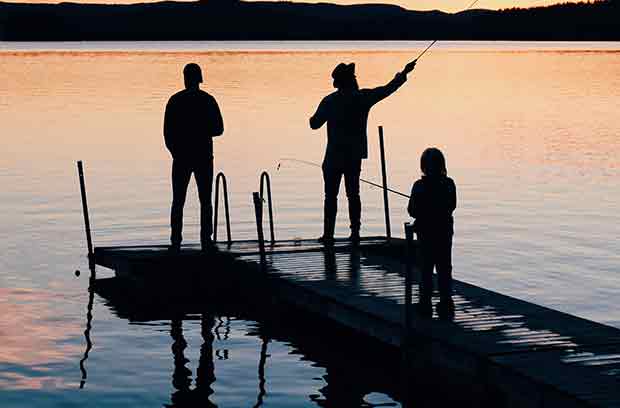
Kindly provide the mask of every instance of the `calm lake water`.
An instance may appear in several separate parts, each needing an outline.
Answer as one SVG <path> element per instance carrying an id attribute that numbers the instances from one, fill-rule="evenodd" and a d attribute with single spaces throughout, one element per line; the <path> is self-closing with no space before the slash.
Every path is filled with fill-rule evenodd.
<path id="1" fill-rule="evenodd" d="M 344 378 L 356 372 L 358 357 L 336 352 L 318 356 L 307 352 L 314 342 L 329 341 L 329 331 L 299 333 L 285 328 L 266 343 L 261 332 L 265 322 L 216 307 L 206 316 L 192 315 L 173 320 L 138 321 L 125 316 L 95 295 L 86 384 L 80 390 L 80 361 L 86 348 L 87 276 L 76 278 L 72 272 L 87 269 L 75 160 L 84 159 L 95 245 L 167 243 L 170 159 L 163 145 L 162 120 L 166 99 L 182 86 L 181 69 L 186 62 L 197 62 L 205 69 L 205 88 L 217 98 L 225 118 L 225 135 L 215 141 L 216 168 L 225 172 L 229 182 L 233 239 L 255 238 L 251 192 L 256 190 L 262 169 L 272 174 L 277 238 L 313 237 L 321 234 L 322 179 L 319 169 L 287 162 L 276 172 L 281 157 L 321 162 L 325 144 L 325 130 L 311 131 L 307 122 L 323 95 L 332 91 L 329 73 L 338 62 L 356 62 L 358 80 L 363 87 L 383 85 L 428 43 L 343 43 L 0 43 L 0 125 L 3 145 L 0 155 L 0 248 L 0 398 L 2 406 L 160 406 L 179 402 L 179 389 L 197 389 L 201 376 L 213 392 L 209 399 L 220 407 L 255 406 L 261 389 L 258 368 L 262 348 L 267 346 L 264 405 L 276 407 L 321 406 L 329 396 L 330 367 L 344 367 Z M 457 182 L 459 203 L 455 216 L 454 272 L 455 278 L 620 328 L 620 212 L 620 43 L 441 43 L 426 55 L 400 91 L 374 108 L 369 121 L 370 157 L 364 164 L 362 177 L 379 182 L 377 125 L 384 125 L 390 186 L 406 193 L 419 174 L 418 157 L 426 146 L 438 146 L 446 153 L 449 174 Z M 381 190 L 363 185 L 363 235 L 384 234 Z M 395 403 L 393 394 L 370 375 L 350 392 L 374 404 Z M 186 240 L 198 242 L 197 193 L 192 185 L 186 210 Z M 391 218 L 398 236 L 407 217 L 405 199 L 391 196 Z M 341 197 L 337 235 L 347 235 L 346 198 Z M 199 356 L 212 347 L 212 364 Z"/>

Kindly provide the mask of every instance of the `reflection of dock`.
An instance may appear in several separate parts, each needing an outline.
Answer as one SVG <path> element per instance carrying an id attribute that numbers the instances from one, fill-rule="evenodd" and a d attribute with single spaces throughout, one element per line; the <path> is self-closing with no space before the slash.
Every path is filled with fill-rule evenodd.
<path id="1" fill-rule="evenodd" d="M 408 359 L 413 369 L 433 366 L 480 389 L 498 406 L 620 406 L 620 330 L 559 312 L 455 280 L 456 315 L 453 322 L 423 319 L 413 315 L 409 336 L 403 336 L 405 284 L 404 270 L 405 246 L 402 240 L 371 238 L 363 241 L 359 249 L 338 242 L 333 250 L 327 250 L 312 241 L 278 241 L 274 246 L 267 246 L 262 257 L 257 242 L 249 241 L 220 245 L 217 254 L 203 255 L 196 247 L 186 246 L 179 254 L 169 253 L 164 246 L 96 248 L 95 253 L 96 264 L 116 270 L 117 276 L 147 287 L 147 283 L 197 292 L 213 290 L 214 281 L 240 292 L 271 297 L 340 324 L 389 345 L 402 347 L 405 337 Z M 413 302 L 417 297 L 417 285 L 413 284 Z"/>

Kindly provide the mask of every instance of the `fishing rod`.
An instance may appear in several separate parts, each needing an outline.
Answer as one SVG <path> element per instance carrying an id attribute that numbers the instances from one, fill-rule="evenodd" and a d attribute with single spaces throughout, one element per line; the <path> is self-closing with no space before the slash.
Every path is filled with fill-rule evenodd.
<path id="1" fill-rule="evenodd" d="M 415 63 L 431 48 L 440 40 L 438 38 L 430 43 L 413 61 Z M 466 11 L 470 9 L 476 4 L 477 4 L 479 0 L 474 0 L 467 8 L 462 11 L 462 12 Z"/>
<path id="2" fill-rule="evenodd" d="M 322 166 L 317 163 L 309 161 L 299 159 L 291 158 L 280 158 L 277 167 L 277 171 L 279 171 L 281 166 L 282 162 L 293 162 L 315 167 L 322 168 Z M 410 198 L 410 196 L 396 190 L 386 187 L 385 190 L 387 191 L 405 198 Z M 360 178 L 360 181 L 375 187 L 382 189 L 384 189 L 382 185 Z"/>

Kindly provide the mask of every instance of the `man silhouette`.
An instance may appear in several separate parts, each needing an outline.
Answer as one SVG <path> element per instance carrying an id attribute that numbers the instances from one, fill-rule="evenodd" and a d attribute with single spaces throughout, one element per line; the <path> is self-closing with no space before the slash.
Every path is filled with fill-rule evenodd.
<path id="1" fill-rule="evenodd" d="M 324 182 L 324 232 L 319 241 L 332 246 L 333 241 L 337 208 L 337 198 L 342 177 L 344 176 L 346 193 L 348 200 L 351 235 L 350 239 L 353 244 L 359 244 L 361 221 L 361 202 L 359 193 L 361 161 L 368 157 L 367 140 L 367 122 L 370 108 L 393 93 L 406 82 L 407 76 L 414 69 L 416 62 L 412 60 L 387 85 L 371 89 L 359 89 L 355 73 L 355 63 L 340 64 L 332 71 L 333 85 L 337 90 L 324 98 L 320 103 L 315 113 L 310 119 L 310 127 L 317 130 L 327 121 L 327 146 L 322 166 Z"/>
<path id="2" fill-rule="evenodd" d="M 201 69 L 197 64 L 189 63 L 183 69 L 185 88 L 172 96 L 167 103 L 164 121 L 164 133 L 165 143 L 173 158 L 172 169 L 172 185 L 173 197 L 171 209 L 171 250 L 179 251 L 182 240 L 183 212 L 188 185 L 193 172 L 197 185 L 201 210 L 201 246 L 204 251 L 214 248 L 211 238 L 212 232 L 212 205 L 211 201 L 213 178 L 213 137 L 223 134 L 223 122 L 219 107 L 214 97 L 199 88 L 203 81 Z"/>

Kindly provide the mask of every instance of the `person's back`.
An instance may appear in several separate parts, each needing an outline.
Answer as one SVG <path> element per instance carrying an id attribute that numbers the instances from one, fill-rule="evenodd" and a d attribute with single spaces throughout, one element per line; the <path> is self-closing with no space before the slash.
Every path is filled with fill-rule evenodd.
<path id="1" fill-rule="evenodd" d="M 216 101 L 210 94 L 198 88 L 180 90 L 171 97 L 166 108 L 164 131 L 166 144 L 174 158 L 190 160 L 207 160 L 213 158 L 213 144 L 212 137 L 222 133 L 223 129 L 220 112 Z"/>
<path id="2" fill-rule="evenodd" d="M 435 237 L 439 239 L 446 239 L 452 236 L 454 231 L 453 226 L 454 222 L 452 214 L 456 207 L 456 187 L 454 181 L 449 177 L 443 174 L 435 176 L 424 176 L 415 182 L 412 189 L 409 211 L 410 215 L 415 219 L 415 229 L 417 233 L 429 237 Z"/>

